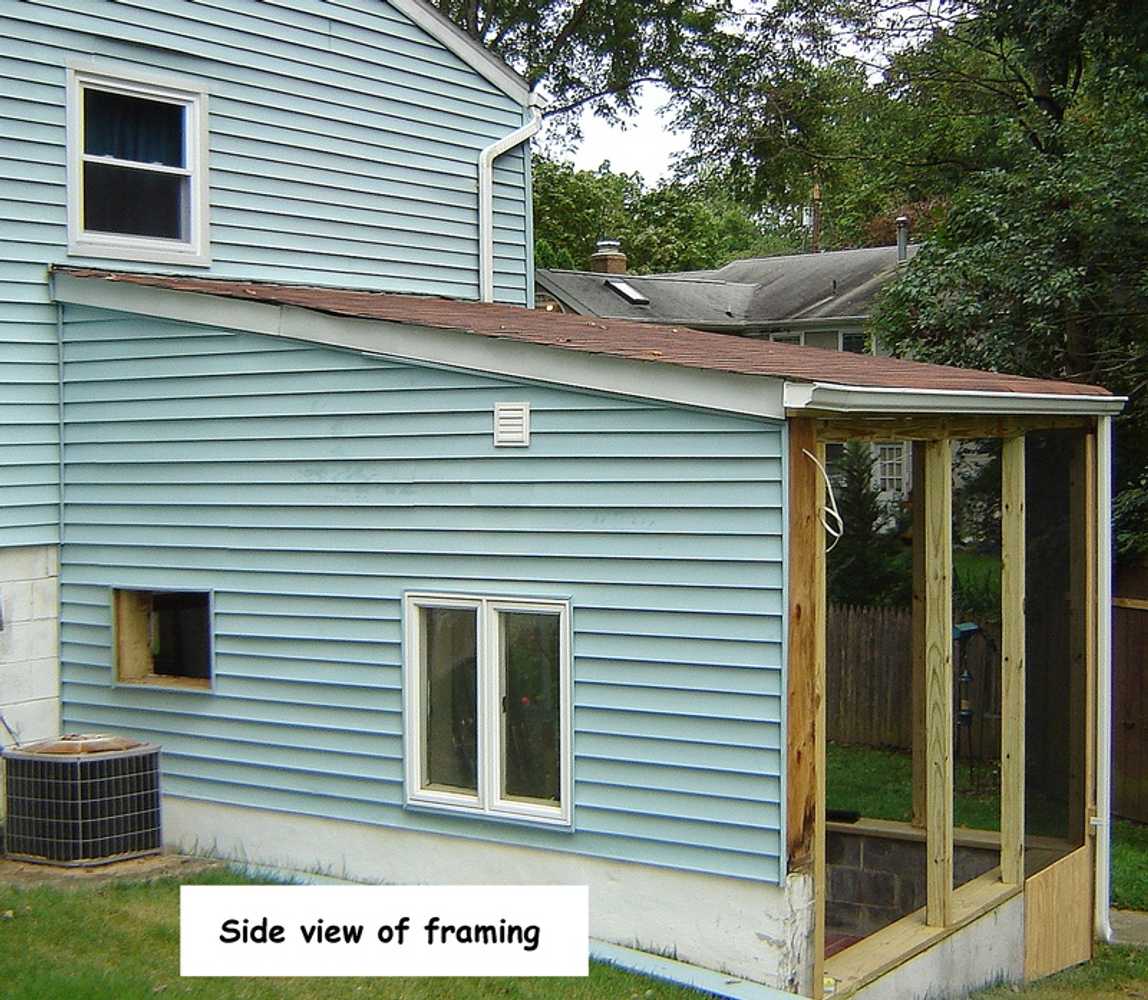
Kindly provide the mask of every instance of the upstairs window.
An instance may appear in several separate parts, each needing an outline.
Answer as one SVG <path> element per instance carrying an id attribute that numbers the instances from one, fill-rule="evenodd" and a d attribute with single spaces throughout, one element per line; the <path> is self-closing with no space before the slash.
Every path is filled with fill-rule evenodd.
<path id="1" fill-rule="evenodd" d="M 206 144 L 203 133 L 206 116 L 206 95 L 201 91 L 71 70 L 69 94 L 69 250 L 72 254 L 163 263 L 208 264 Z"/>

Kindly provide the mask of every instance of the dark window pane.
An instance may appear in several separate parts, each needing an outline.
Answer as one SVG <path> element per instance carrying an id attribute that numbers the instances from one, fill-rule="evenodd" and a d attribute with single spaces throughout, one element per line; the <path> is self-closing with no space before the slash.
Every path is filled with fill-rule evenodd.
<path id="1" fill-rule="evenodd" d="M 419 611 L 423 656 L 424 780 L 427 786 L 477 793 L 477 622 L 475 609 L 423 608 Z"/>
<path id="2" fill-rule="evenodd" d="M 152 596 L 152 641 L 153 673 L 160 675 L 210 679 L 210 623 L 209 598 L 207 594 L 155 592 Z"/>
<path id="3" fill-rule="evenodd" d="M 91 155 L 111 156 L 124 160 L 184 167 L 184 106 L 90 89 L 84 89 L 84 152 Z"/>
<path id="4" fill-rule="evenodd" d="M 560 802 L 560 616 L 552 614 L 504 612 L 499 615 L 501 629 L 503 706 L 502 751 L 503 797 L 550 804 Z"/>
<path id="5" fill-rule="evenodd" d="M 867 338 L 865 334 L 859 333 L 845 333 L 842 338 L 842 349 L 847 352 L 856 353 L 868 353 Z"/>
<path id="6" fill-rule="evenodd" d="M 89 162 L 84 164 L 84 229 L 88 231 L 187 240 L 188 236 L 187 190 L 189 181 L 187 177 Z"/>

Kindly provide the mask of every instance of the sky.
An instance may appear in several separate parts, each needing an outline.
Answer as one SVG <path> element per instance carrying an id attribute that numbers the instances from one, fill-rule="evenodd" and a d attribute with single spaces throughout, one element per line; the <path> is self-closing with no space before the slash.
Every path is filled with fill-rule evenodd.
<path id="1" fill-rule="evenodd" d="M 573 155 L 575 166 L 580 169 L 594 170 L 605 160 L 609 160 L 614 172 L 639 172 L 651 186 L 669 174 L 672 154 L 686 148 L 688 140 L 685 134 L 673 134 L 668 129 L 667 120 L 657 115 L 657 109 L 666 103 L 667 93 L 662 87 L 646 85 L 638 102 L 640 111 L 625 130 L 611 126 L 586 111 L 582 118 L 584 139 Z"/>

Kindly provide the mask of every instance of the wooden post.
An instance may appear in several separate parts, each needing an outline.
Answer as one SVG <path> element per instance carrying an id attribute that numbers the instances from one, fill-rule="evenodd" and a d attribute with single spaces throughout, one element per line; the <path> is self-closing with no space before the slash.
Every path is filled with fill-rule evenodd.
<path id="1" fill-rule="evenodd" d="M 951 453 L 948 439 L 927 442 L 924 447 L 926 496 L 925 599 L 926 688 L 926 800 L 927 886 L 926 925 L 936 927 L 947 927 L 953 920 L 953 788 L 952 555 L 951 530 L 952 506 Z"/>
<path id="2" fill-rule="evenodd" d="M 1021 436 L 1003 441 L 1001 491 L 1002 537 L 1001 612 L 1002 616 L 1001 681 L 1001 880 L 1007 884 L 1020 884 L 1024 881 L 1025 718 L 1025 438 Z"/>
<path id="3" fill-rule="evenodd" d="M 814 420 L 806 418 L 789 420 L 789 604 L 787 718 L 787 837 L 788 871 L 810 871 L 814 884 L 815 913 L 812 946 L 812 996 L 820 996 L 824 955 L 825 868 L 824 864 L 825 642 L 825 542 L 819 514 L 823 501 L 823 488 L 819 471 L 807 453 L 824 456 L 824 447 L 818 447 Z"/>
<path id="4" fill-rule="evenodd" d="M 926 502 L 924 445 L 914 441 L 911 452 L 912 571 L 911 678 L 911 697 L 912 805 L 911 824 L 919 829 L 925 827 L 926 809 L 925 660 L 925 512 Z"/>

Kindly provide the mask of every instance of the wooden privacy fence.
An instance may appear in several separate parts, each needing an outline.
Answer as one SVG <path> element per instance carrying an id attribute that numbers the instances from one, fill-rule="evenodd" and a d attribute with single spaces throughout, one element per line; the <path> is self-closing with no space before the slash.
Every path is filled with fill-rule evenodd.
<path id="1" fill-rule="evenodd" d="M 845 744 L 911 750 L 912 744 L 911 610 L 907 608 L 865 607 L 830 605 L 827 620 L 827 733 L 829 740 Z M 1000 701 L 999 624 L 984 627 L 991 644 L 978 635 L 967 643 L 966 665 L 973 677 L 969 690 L 972 706 L 971 745 L 974 756 L 985 758 L 999 757 Z M 964 755 L 969 745 L 963 732 L 957 754 Z M 954 682 L 961 665 L 954 654 Z M 959 692 L 954 688 L 954 705 L 959 705 Z"/>
<path id="2" fill-rule="evenodd" d="M 1148 600 L 1116 597 L 1113 602 L 1113 810 L 1117 815 L 1148 823 L 1148 678 L 1144 675 L 1148 655 Z"/>

